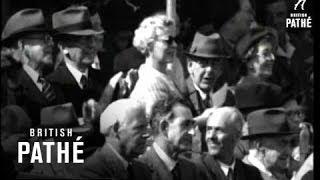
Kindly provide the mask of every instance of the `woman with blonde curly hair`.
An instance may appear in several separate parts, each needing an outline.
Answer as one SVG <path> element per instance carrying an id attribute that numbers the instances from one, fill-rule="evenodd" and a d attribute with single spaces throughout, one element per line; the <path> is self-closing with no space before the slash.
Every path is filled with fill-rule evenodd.
<path id="1" fill-rule="evenodd" d="M 159 13 L 152 16 L 146 18 L 142 21 L 140 25 L 135 31 L 134 39 L 133 40 L 133 44 L 141 53 L 145 55 L 145 63 L 140 66 L 139 71 L 139 78 L 135 87 L 130 96 L 131 98 L 135 98 L 147 103 L 153 104 L 155 102 L 160 99 L 171 97 L 182 97 L 182 96 L 174 82 L 172 78 L 168 74 L 168 65 L 173 64 L 177 60 L 176 55 L 177 49 L 177 45 L 174 39 L 176 28 L 174 21 L 170 20 L 166 15 Z"/>

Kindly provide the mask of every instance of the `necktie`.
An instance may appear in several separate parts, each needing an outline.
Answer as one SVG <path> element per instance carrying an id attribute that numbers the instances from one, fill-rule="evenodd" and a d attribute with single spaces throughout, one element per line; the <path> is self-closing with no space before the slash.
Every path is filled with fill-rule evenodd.
<path id="1" fill-rule="evenodd" d="M 48 101 L 53 101 L 56 97 L 56 95 L 52 87 L 49 82 L 47 82 L 44 78 L 39 76 L 38 81 L 38 82 L 42 84 L 42 92 Z"/>
<path id="2" fill-rule="evenodd" d="M 227 178 L 229 179 L 227 180 L 233 180 L 233 172 L 232 168 L 229 168 L 228 174 Z"/>
<path id="3" fill-rule="evenodd" d="M 81 84 L 83 89 L 87 89 L 88 85 L 88 78 L 87 80 L 86 76 L 82 75 L 81 79 L 80 80 L 80 84 Z"/>
<path id="4" fill-rule="evenodd" d="M 171 172 L 173 176 L 173 180 L 180 180 L 180 176 L 179 167 L 178 163 L 177 163 Z"/>
<path id="5" fill-rule="evenodd" d="M 203 102 L 204 104 L 204 108 L 206 109 L 211 107 L 211 101 L 209 93 L 204 100 Z"/>

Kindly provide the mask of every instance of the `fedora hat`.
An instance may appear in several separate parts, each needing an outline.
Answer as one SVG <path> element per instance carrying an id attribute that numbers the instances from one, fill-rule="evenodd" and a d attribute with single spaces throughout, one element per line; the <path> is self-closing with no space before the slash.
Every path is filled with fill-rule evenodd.
<path id="1" fill-rule="evenodd" d="M 73 35 L 84 36 L 100 34 L 104 32 L 104 30 L 93 25 L 88 8 L 84 6 L 71 6 L 61 11 L 55 12 L 52 16 L 52 24 L 53 28 L 56 32 L 55 36 L 56 35 Z"/>
<path id="2" fill-rule="evenodd" d="M 252 29 L 238 41 L 235 48 L 237 57 L 243 58 L 251 47 L 252 47 L 262 39 L 265 37 L 270 36 L 274 38 L 274 43 L 273 47 L 277 47 L 278 40 L 278 36 L 276 31 L 273 28 L 267 27 L 258 26 L 258 27 Z"/>
<path id="3" fill-rule="evenodd" d="M 189 50 L 186 54 L 187 56 L 194 57 L 211 59 L 218 58 L 231 58 L 227 50 L 227 46 L 225 40 L 217 33 L 213 33 L 209 35 L 206 35 L 199 32 L 196 32 L 193 41 Z"/>
<path id="4" fill-rule="evenodd" d="M 73 106 L 72 103 L 65 103 L 67 104 L 62 104 L 53 106 L 49 106 L 41 109 L 41 118 L 40 127 L 47 128 L 72 128 L 73 132 L 79 133 L 88 131 L 91 128 L 85 127 L 80 127 L 79 124 L 78 119 L 77 117 Z"/>
<path id="5" fill-rule="evenodd" d="M 1 39 L 3 42 L 7 40 L 11 39 L 25 33 L 30 32 L 35 32 L 48 31 L 48 30 L 45 25 L 45 21 L 43 13 L 41 9 L 27 8 L 29 9 L 24 9 L 17 12 L 8 19 L 7 23 L 6 23 L 2 33 Z"/>
<path id="6" fill-rule="evenodd" d="M 300 133 L 297 131 L 292 131 L 289 127 L 286 116 L 286 112 L 284 108 L 270 108 L 268 109 L 262 109 L 255 111 L 252 112 L 248 114 L 247 119 L 248 134 L 243 136 L 242 139 L 253 139 L 259 137 L 266 137 L 283 136 L 295 134 Z"/>

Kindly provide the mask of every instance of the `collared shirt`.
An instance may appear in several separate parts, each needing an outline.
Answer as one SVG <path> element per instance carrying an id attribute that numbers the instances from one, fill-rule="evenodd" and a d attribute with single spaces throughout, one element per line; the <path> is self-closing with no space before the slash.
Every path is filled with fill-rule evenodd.
<path id="1" fill-rule="evenodd" d="M 39 81 L 38 83 L 39 76 L 40 76 L 38 72 L 37 72 L 29 66 L 25 64 L 24 63 L 23 68 L 25 71 L 29 76 L 35 84 L 40 91 L 42 91 L 43 86 Z"/>
<path id="2" fill-rule="evenodd" d="M 291 59 L 292 56 L 295 50 L 295 48 L 290 42 L 290 38 L 288 34 L 284 35 L 286 36 L 285 39 L 286 39 L 285 50 L 281 48 L 283 47 L 278 46 L 277 53 L 278 56 L 287 57 L 285 58 Z"/>
<path id="3" fill-rule="evenodd" d="M 227 177 L 228 175 L 230 167 L 234 173 L 235 161 L 236 160 L 234 160 L 231 165 L 226 165 L 228 164 L 223 163 L 220 161 L 218 161 L 219 164 L 222 170 Z"/>
<path id="4" fill-rule="evenodd" d="M 107 144 L 108 147 L 109 145 L 109 147 L 115 154 L 123 164 L 125 168 L 126 169 L 127 169 L 129 164 L 128 161 L 125 160 L 112 146 L 113 145 Z"/>
<path id="5" fill-rule="evenodd" d="M 210 95 L 204 92 L 194 83 L 194 86 L 197 91 L 199 94 L 202 100 L 206 100 L 208 98 L 206 97 Z"/>
<path id="6" fill-rule="evenodd" d="M 91 66 L 92 68 L 97 70 L 101 70 L 100 61 L 98 55 L 96 54 L 94 58 L 94 61 Z"/>
<path id="7" fill-rule="evenodd" d="M 68 69 L 71 73 L 77 82 L 80 88 L 83 89 L 82 84 L 80 82 L 82 75 L 83 75 L 88 78 L 88 69 L 86 69 L 84 73 L 81 72 L 70 64 L 69 65 L 68 61 L 65 61 L 66 65 Z"/>
<path id="8" fill-rule="evenodd" d="M 257 150 L 253 149 L 250 149 L 249 152 L 247 159 L 248 159 L 249 163 L 259 169 L 260 171 L 261 172 L 270 177 L 273 177 L 273 174 L 267 169 L 266 168 L 262 162 L 255 157 L 256 153 L 257 155 Z"/>
<path id="9" fill-rule="evenodd" d="M 154 141 L 153 146 L 153 147 L 155 151 L 160 158 L 164 163 L 170 172 L 173 170 L 177 163 L 177 162 L 168 156 L 159 146 L 160 145 L 157 145 Z"/>

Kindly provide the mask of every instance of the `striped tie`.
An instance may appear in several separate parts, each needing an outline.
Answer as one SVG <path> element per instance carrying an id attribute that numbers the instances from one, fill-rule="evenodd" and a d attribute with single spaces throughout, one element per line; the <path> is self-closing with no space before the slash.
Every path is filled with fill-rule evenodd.
<path id="1" fill-rule="evenodd" d="M 38 82 L 42 84 L 42 92 L 48 101 L 51 101 L 55 100 L 56 96 L 56 95 L 53 88 L 51 87 L 50 83 L 46 81 L 43 77 L 39 77 L 38 80 Z"/>

